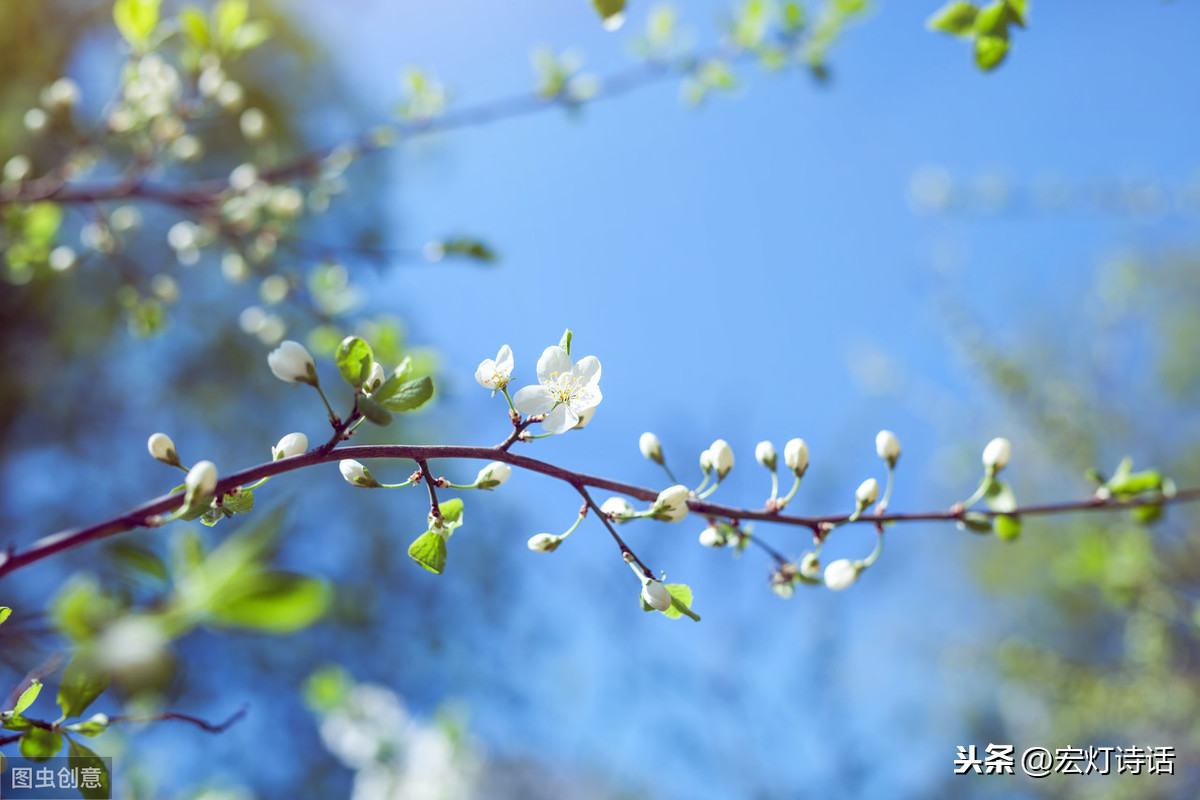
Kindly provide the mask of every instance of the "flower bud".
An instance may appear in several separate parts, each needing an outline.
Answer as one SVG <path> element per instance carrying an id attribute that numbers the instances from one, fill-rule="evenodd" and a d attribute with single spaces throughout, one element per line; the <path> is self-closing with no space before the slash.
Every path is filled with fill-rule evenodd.
<path id="1" fill-rule="evenodd" d="M 352 485 L 363 488 L 379 488 L 380 484 L 363 464 L 355 460 L 346 459 L 339 462 L 339 468 L 344 479 Z"/>
<path id="2" fill-rule="evenodd" d="M 784 455 L 785 465 L 798 477 L 802 477 L 807 469 L 809 458 L 808 448 L 804 440 L 799 438 L 792 438 L 785 446 Z"/>
<path id="3" fill-rule="evenodd" d="M 876 437 L 876 450 L 879 457 L 889 464 L 889 466 L 894 466 L 901 452 L 901 447 L 897 437 L 890 430 L 880 430 Z"/>
<path id="4" fill-rule="evenodd" d="M 699 541 L 701 545 L 715 548 L 725 546 L 726 542 L 725 537 L 720 530 L 712 526 L 708 526 L 699 534 Z"/>
<path id="5" fill-rule="evenodd" d="M 629 502 L 622 498 L 618 497 L 612 497 L 605 501 L 601 506 L 602 513 L 615 519 L 616 522 L 624 521 L 623 517 L 628 517 L 634 514 L 635 510 Z"/>
<path id="6" fill-rule="evenodd" d="M 148 450 L 153 458 L 169 465 L 176 466 L 180 465 L 174 442 L 168 435 L 159 432 L 151 435 L 148 440 Z"/>
<path id="7" fill-rule="evenodd" d="M 494 461 L 487 464 L 478 473 L 475 484 L 477 488 L 489 490 L 499 487 L 510 477 L 512 470 L 508 464 Z"/>
<path id="8" fill-rule="evenodd" d="M 280 439 L 276 446 L 272 448 L 272 456 L 273 460 L 278 460 L 303 454 L 307 451 L 308 445 L 307 435 L 297 432 L 288 434 Z"/>
<path id="9" fill-rule="evenodd" d="M 685 518 L 689 510 L 687 503 L 689 491 L 684 485 L 675 485 L 660 492 L 651 508 L 653 519 L 671 522 L 677 522 Z"/>
<path id="10" fill-rule="evenodd" d="M 819 558 L 815 552 L 807 552 L 801 559 L 799 565 L 799 573 L 806 578 L 815 579 L 820 573 L 820 563 Z"/>
<path id="11" fill-rule="evenodd" d="M 713 442 L 709 449 L 713 466 L 717 472 L 718 480 L 722 480 L 731 470 L 734 464 L 734 457 L 733 452 L 729 444 L 724 439 L 718 439 Z"/>
<path id="12" fill-rule="evenodd" d="M 373 362 L 368 378 L 364 385 L 364 389 L 368 392 L 373 392 L 381 386 L 385 379 L 385 373 L 382 365 L 378 362 Z"/>
<path id="13" fill-rule="evenodd" d="M 770 583 L 772 591 L 778 596 L 784 599 L 794 596 L 795 584 L 798 578 L 798 571 L 795 565 L 790 563 L 786 563 L 773 570 L 770 576 Z"/>
<path id="14" fill-rule="evenodd" d="M 571 429 L 573 430 L 585 428 L 590 422 L 596 411 L 597 406 L 594 406 L 579 413 L 579 422 Z"/>
<path id="15" fill-rule="evenodd" d="M 202 460 L 194 465 L 189 471 L 185 480 L 185 486 L 190 497 L 202 496 L 209 496 L 214 492 L 218 479 L 217 471 L 214 463 L 208 460 Z"/>
<path id="16" fill-rule="evenodd" d="M 644 601 L 651 607 L 659 611 L 664 611 L 670 608 L 672 603 L 672 598 L 668 590 L 660 581 L 650 578 L 643 577 L 642 581 L 643 585 L 641 594 Z"/>
<path id="17" fill-rule="evenodd" d="M 839 591 L 849 588 L 857 579 L 862 566 L 858 563 L 847 559 L 839 559 L 829 564 L 826 568 L 824 574 L 824 580 L 827 587 L 832 590 Z"/>
<path id="18" fill-rule="evenodd" d="M 317 382 L 315 360 L 303 345 L 292 340 L 285 340 L 274 350 L 268 356 L 268 363 L 273 374 L 278 378 L 286 382 L 304 382 L 315 386 Z"/>
<path id="19" fill-rule="evenodd" d="M 657 436 L 650 432 L 644 432 L 639 439 L 639 448 L 641 453 L 645 458 L 653 461 L 659 464 L 663 464 L 663 457 L 661 443 Z"/>
<path id="20" fill-rule="evenodd" d="M 545 553 L 552 552 L 559 547 L 563 540 L 563 537 L 546 533 L 541 533 L 535 535 L 528 540 L 527 545 L 531 551 Z"/>
<path id="21" fill-rule="evenodd" d="M 699 459 L 700 467 L 704 475 L 707 476 L 712 470 L 713 466 L 712 455 L 710 451 L 706 449 L 700 455 Z"/>
<path id="22" fill-rule="evenodd" d="M 777 456 L 776 451 L 773 445 L 770 441 L 762 441 L 757 444 L 755 450 L 755 457 L 758 462 L 769 470 L 774 471 L 777 463 Z"/>
<path id="23" fill-rule="evenodd" d="M 861 483 L 856 492 L 855 496 L 859 509 L 864 509 L 872 505 L 878 497 L 879 488 L 878 483 L 874 478 L 869 478 Z"/>
<path id="24" fill-rule="evenodd" d="M 998 437 L 990 441 L 983 451 L 982 460 L 986 470 L 990 473 L 998 472 L 1006 466 L 1011 456 L 1011 443 L 1006 438 Z"/>

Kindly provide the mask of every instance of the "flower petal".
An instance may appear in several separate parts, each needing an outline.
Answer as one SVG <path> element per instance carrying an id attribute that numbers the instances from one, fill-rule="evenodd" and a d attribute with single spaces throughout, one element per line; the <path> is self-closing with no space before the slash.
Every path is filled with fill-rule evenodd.
<path id="1" fill-rule="evenodd" d="M 493 388 L 490 381 L 494 380 L 496 373 L 496 363 L 491 359 L 485 359 L 479 365 L 475 373 L 475 380 L 482 386 L 486 388 Z"/>
<path id="2" fill-rule="evenodd" d="M 549 414 L 543 423 L 543 427 L 548 433 L 561 434 L 571 429 L 579 422 L 579 416 L 566 404 L 559 404 Z"/>
<path id="3" fill-rule="evenodd" d="M 594 356 L 586 356 L 577 363 L 574 367 L 574 374 L 582 378 L 585 384 L 599 382 L 601 371 L 601 365 L 598 359 Z"/>
<path id="4" fill-rule="evenodd" d="M 495 367 L 498 371 L 511 373 L 514 365 L 514 359 L 512 351 L 509 345 L 505 344 L 500 349 L 495 360 Z"/>
<path id="5" fill-rule="evenodd" d="M 563 348 L 556 346 L 550 346 L 544 351 L 537 364 L 537 376 L 539 382 L 544 383 L 550 379 L 551 374 L 556 372 L 562 374 L 570 372 L 572 368 L 571 358 Z"/>
<path id="6" fill-rule="evenodd" d="M 602 401 L 602 394 L 598 386 L 590 385 L 583 388 L 578 395 L 569 403 L 575 412 L 581 413 L 597 406 Z"/>
<path id="7" fill-rule="evenodd" d="M 513 397 L 514 405 L 519 412 L 527 415 L 540 414 L 550 411 L 554 405 L 554 401 L 549 391 L 546 387 L 538 385 L 532 385 L 521 388 Z"/>

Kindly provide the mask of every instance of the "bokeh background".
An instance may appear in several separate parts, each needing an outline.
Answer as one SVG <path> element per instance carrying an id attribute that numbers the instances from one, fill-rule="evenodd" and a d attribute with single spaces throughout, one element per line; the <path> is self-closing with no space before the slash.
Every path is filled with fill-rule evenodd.
<path id="1" fill-rule="evenodd" d="M 887 427 L 903 442 L 894 510 L 943 509 L 975 489 L 982 445 L 999 434 L 1014 441 L 1011 479 L 1022 502 L 1086 497 L 1088 466 L 1109 472 L 1125 454 L 1196 486 L 1196 428 L 1200 85 L 1190 34 L 1200 23 L 1194 5 L 1098 2 L 1076 7 L 1036 3 L 1004 66 L 981 74 L 965 44 L 923 29 L 933 4 L 876 3 L 828 54 L 829 79 L 738 64 L 738 87 L 691 108 L 672 79 L 570 113 L 560 108 L 408 141 L 354 163 L 327 214 L 301 224 L 265 268 L 299 276 L 325 258 L 346 267 L 360 300 L 331 324 L 280 303 L 290 336 L 387 317 L 437 378 L 437 404 L 363 441 L 492 444 L 510 430 L 504 404 L 472 381 L 477 362 L 509 343 L 517 356 L 516 387 L 532 380 L 538 354 L 571 327 L 575 353 L 601 359 L 604 400 L 587 430 L 520 446 L 520 453 L 655 488 L 667 479 L 637 452 L 638 434 L 655 431 L 681 480 L 699 482 L 698 454 L 719 436 L 733 445 L 738 465 L 714 499 L 755 507 L 770 485 L 752 457 L 756 441 L 805 437 L 813 457 L 795 512 L 849 512 L 858 482 L 883 475 L 872 437 Z M 549 557 L 525 549 L 529 535 L 566 529 L 579 506 L 570 488 L 521 472 L 496 493 L 470 495 L 442 577 L 415 568 L 405 551 L 425 520 L 424 491 L 371 493 L 347 487 L 332 465 L 276 479 L 258 494 L 259 506 L 284 509 L 277 563 L 331 580 L 337 597 L 324 621 L 287 637 L 200 629 L 173 643 L 178 669 L 166 694 L 169 708 L 218 720 L 249 701 L 249 716 L 219 736 L 168 722 L 98 738 L 96 751 L 114 755 L 128 797 L 546 797 L 597 798 L 1194 797 L 1200 784 L 1195 605 L 1198 585 L 1194 515 L 1179 507 L 1148 528 L 1118 514 L 1030 520 L 1016 544 L 925 523 L 891 528 L 883 557 L 849 592 L 803 591 L 784 601 L 768 590 L 766 558 L 699 547 L 700 522 L 630 524 L 621 531 L 645 561 L 693 589 L 701 624 L 643 614 L 619 551 L 594 519 Z M 55 529 L 104 517 L 175 485 L 142 444 L 157 429 L 172 433 L 185 460 L 211 458 L 226 472 L 265 459 L 269 446 L 292 429 L 321 440 L 326 424 L 316 395 L 275 381 L 266 369 L 267 344 L 246 333 L 245 307 L 264 305 L 257 280 L 232 284 L 221 277 L 222 246 L 181 267 L 165 238 L 179 211 L 150 207 L 125 258 L 135 272 L 171 274 L 182 291 L 153 336 L 133 331 L 117 298 L 117 258 L 85 255 L 71 274 L 4 287 L 0 507 L 6 540 L 21 545 Z M 236 75 L 282 135 L 279 152 L 250 149 L 232 124 L 213 123 L 205 177 L 340 141 L 389 118 L 400 101 L 399 71 L 417 63 L 451 86 L 452 106 L 484 103 L 532 88 L 531 47 L 577 48 L 599 77 L 626 68 L 649 9 L 635 2 L 621 31 L 605 33 L 587 2 L 252 4 L 277 30 Z M 1 97 L 5 154 L 42 146 L 18 122 L 40 87 L 64 73 L 82 85 L 81 117 L 98 112 L 123 63 L 105 4 L 12 2 Z M 1176 747 L 1175 776 L 953 776 L 957 745 Z M 164 588 L 132 578 L 116 546 L 105 543 L 7 577 L 4 603 L 43 610 L 71 575 L 90 574 L 132 602 L 152 602 Z M 3 643 L 11 683 L 61 644 L 37 618 Z M 495 263 L 425 259 L 425 243 L 454 234 L 481 238 L 501 255 Z M 688 2 L 681 19 L 700 49 L 719 41 L 726 4 Z M 866 556 L 873 533 L 839 529 L 823 558 Z M 794 557 L 807 548 L 805 531 L 761 526 L 755 532 Z M 315 706 L 310 675 L 327 666 L 337 708 Z M 166 554 L 178 532 L 167 529 L 121 537 Z M 440 463 L 437 470 L 466 482 L 477 465 Z M 376 464 L 381 480 L 403 480 L 411 466 Z M 199 533 L 215 544 L 243 521 Z M 90 221 L 85 208 L 63 223 L 73 233 Z"/>

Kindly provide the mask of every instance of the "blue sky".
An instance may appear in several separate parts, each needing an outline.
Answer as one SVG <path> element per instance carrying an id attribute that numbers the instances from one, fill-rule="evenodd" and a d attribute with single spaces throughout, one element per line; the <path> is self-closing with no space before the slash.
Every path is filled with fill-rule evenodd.
<path id="1" fill-rule="evenodd" d="M 813 469 L 795 507 L 803 511 L 844 511 L 859 480 L 882 474 L 872 446 L 875 430 L 893 428 L 905 446 L 894 508 L 943 507 L 971 492 L 978 449 L 994 435 L 1011 435 L 1020 459 L 1037 448 L 971 376 L 952 342 L 940 301 L 957 297 L 1002 340 L 1017 338 L 1029 320 L 1052 320 L 1068 347 L 1092 319 L 1080 298 L 1105 258 L 1127 249 L 1195 245 L 1194 209 L 1149 218 L 1085 208 L 1057 214 L 1013 206 L 1001 214 L 915 215 L 907 197 L 913 173 L 935 165 L 962 182 L 997 173 L 1024 187 L 1054 173 L 1074 187 L 1154 178 L 1178 189 L 1195 173 L 1200 92 L 1190 34 L 1200 22 L 1194 5 L 1035 4 L 1029 30 L 1016 33 L 1010 61 L 992 75 L 974 70 L 967 45 L 922 30 L 933 3 L 885 3 L 832 53 L 833 85 L 745 68 L 740 94 L 686 110 L 672 82 L 587 109 L 578 121 L 552 112 L 403 145 L 382 164 L 392 182 L 393 246 L 414 246 L 454 231 L 478 234 L 504 254 L 494 271 L 451 264 L 395 268 L 377 285 L 377 309 L 403 312 L 417 341 L 435 344 L 444 354 L 441 419 L 461 442 L 494 442 L 506 432 L 505 410 L 470 379 L 477 363 L 507 342 L 517 354 L 517 386 L 532 378 L 536 356 L 568 326 L 575 331 L 575 354 L 601 358 L 605 399 L 587 432 L 536 442 L 522 453 L 651 486 L 665 481 L 636 451 L 640 432 L 656 431 L 677 471 L 695 478 L 697 453 L 719 436 L 732 442 L 739 465 L 718 499 L 752 505 L 762 502 L 766 476 L 751 460 L 755 441 L 803 436 L 812 447 Z M 695 588 L 702 625 L 644 616 L 635 607 L 636 584 L 599 526 L 590 522 L 554 556 L 511 559 L 515 597 L 506 634 L 482 638 L 503 674 L 439 683 L 439 694 L 415 702 L 463 699 L 479 735 L 497 753 L 536 755 L 663 798 L 920 795 L 949 775 L 956 744 L 969 743 L 965 713 L 989 688 L 955 656 L 995 646 L 1016 624 L 971 586 L 971 558 L 1004 558 L 1002 545 L 931 525 L 895 529 L 880 563 L 849 593 L 803 592 L 783 603 L 765 588 L 766 563 L 751 552 L 739 560 L 696 546 L 699 522 L 629 528 L 629 543 L 653 565 Z M 579 47 L 598 74 L 628 63 L 628 39 L 644 21 L 646 5 L 634 2 L 624 31 L 604 35 L 585 2 L 401 3 L 361 0 L 350 14 L 340 5 L 310 3 L 306 12 L 363 102 L 385 108 L 396 96 L 402 66 L 420 64 L 447 82 L 464 105 L 531 87 L 531 46 Z M 485 518 L 519 509 L 520 530 L 487 530 L 519 550 L 529 533 L 565 529 L 576 507 L 570 491 L 520 474 L 496 496 L 469 500 L 469 513 Z M 720 3 L 689 3 L 684 18 L 703 42 L 712 38 Z M 829 556 L 863 556 L 871 546 L 869 531 L 845 531 L 830 541 Z M 803 550 L 802 533 L 778 529 L 770 541 L 793 554 Z M 453 590 L 454 570 L 429 585 L 434 597 Z M 874 391 L 883 364 L 889 393 Z"/>

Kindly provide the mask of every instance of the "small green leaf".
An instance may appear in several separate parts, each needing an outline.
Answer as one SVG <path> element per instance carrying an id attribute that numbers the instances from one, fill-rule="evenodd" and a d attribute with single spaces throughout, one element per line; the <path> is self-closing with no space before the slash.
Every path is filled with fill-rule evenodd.
<path id="1" fill-rule="evenodd" d="M 432 379 L 428 376 L 424 376 L 415 380 L 404 383 L 396 390 L 395 394 L 380 404 L 387 410 L 395 412 L 405 412 L 413 410 L 425 404 L 432 397 L 434 389 Z"/>
<path id="2" fill-rule="evenodd" d="M 966 36 L 971 34 L 979 9 L 972 3 L 961 0 L 952 0 L 930 16 L 926 22 L 926 26 L 929 30 L 943 32 L 958 36 Z"/>
<path id="3" fill-rule="evenodd" d="M 1028 4 L 1028 0 L 1006 0 L 1006 4 L 1008 9 L 1008 18 L 1013 23 L 1023 28 L 1027 25 Z"/>
<path id="4" fill-rule="evenodd" d="M 34 679 L 29 686 L 20 695 L 11 711 L 15 715 L 20 715 L 36 700 L 41 691 L 42 685 L 39 680 Z"/>
<path id="5" fill-rule="evenodd" d="M 573 333 L 570 329 L 566 329 L 560 339 L 559 347 L 563 349 L 569 356 L 570 353 L 572 340 L 573 338 Z"/>
<path id="6" fill-rule="evenodd" d="M 107 730 L 110 724 L 108 716 L 102 713 L 97 713 L 83 721 L 64 726 L 66 730 L 79 733 L 89 737 L 94 737 L 99 735 Z"/>
<path id="7" fill-rule="evenodd" d="M 1158 492 L 1162 490 L 1163 480 L 1161 473 L 1156 470 L 1144 470 L 1136 473 L 1125 471 L 1123 479 L 1118 480 L 1116 476 L 1108 482 L 1108 487 L 1114 495 L 1132 496 L 1148 492 Z"/>
<path id="8" fill-rule="evenodd" d="M 1007 541 L 1015 540 L 1020 536 L 1021 528 L 1021 523 L 1019 517 L 1005 514 L 996 516 L 994 521 L 996 534 L 999 539 Z"/>
<path id="9" fill-rule="evenodd" d="M 242 52 L 255 48 L 269 39 L 271 34 L 271 27 L 266 21 L 252 21 L 244 24 L 236 30 L 231 44 L 234 50 Z"/>
<path id="10" fill-rule="evenodd" d="M 446 544 L 441 534 L 431 530 L 418 537 L 411 545 L 408 551 L 409 556 L 420 565 L 426 569 L 436 574 L 442 574 L 446 560 Z"/>
<path id="11" fill-rule="evenodd" d="M 117 566 L 124 571 L 152 578 L 158 581 L 168 581 L 169 575 L 165 562 L 156 554 L 147 548 L 127 541 L 121 541 L 110 545 L 108 549 L 109 556 L 115 561 Z"/>
<path id="12" fill-rule="evenodd" d="M 344 380 L 356 389 L 362 386 L 369 376 L 374 359 L 372 351 L 368 343 L 360 337 L 351 335 L 342 340 L 335 353 L 335 361 L 338 369 Z"/>
<path id="13" fill-rule="evenodd" d="M 11 608 L 6 606 L 0 606 L 0 624 L 2 624 L 8 619 L 11 614 Z"/>
<path id="14" fill-rule="evenodd" d="M 1016 509 L 1018 505 L 1014 494 L 1008 484 L 1002 481 L 993 479 L 989 485 L 984 498 L 987 506 L 993 511 L 1004 513 L 1008 513 Z"/>
<path id="15" fill-rule="evenodd" d="M 1160 519 L 1163 514 L 1163 504 L 1148 504 L 1135 507 L 1132 510 L 1133 519 L 1142 524 L 1147 524 L 1152 523 Z"/>
<path id="16" fill-rule="evenodd" d="M 1004 59 L 1008 51 L 1009 44 L 1007 36 L 980 35 L 975 41 L 975 56 L 978 67 L 985 71 L 990 71 L 1000 64 Z"/>
<path id="17" fill-rule="evenodd" d="M 440 242 L 440 248 L 443 256 L 457 256 L 487 263 L 492 263 L 498 260 L 498 255 L 491 247 L 484 242 L 476 239 L 461 237 L 457 237 L 444 240 Z"/>
<path id="18" fill-rule="evenodd" d="M 610 22 L 621 17 L 624 11 L 626 4 L 626 0 L 592 0 L 594 6 L 597 12 L 605 22 Z"/>
<path id="19" fill-rule="evenodd" d="M 327 583 L 312 577 L 281 571 L 265 571 L 244 576 L 236 581 L 211 603 L 210 609 L 212 620 L 220 625 L 275 634 L 291 633 L 311 625 L 325 613 L 332 598 L 332 591 Z"/>
<path id="20" fill-rule="evenodd" d="M 21 737 L 19 748 L 22 756 L 31 761 L 40 762 L 45 761 L 54 756 L 61 750 L 63 737 L 59 733 L 31 726 Z"/>
<path id="21" fill-rule="evenodd" d="M 439 503 L 439 509 L 445 523 L 458 523 L 461 519 L 464 505 L 462 498 L 452 498 Z"/>
<path id="22" fill-rule="evenodd" d="M 249 8 L 246 0 L 221 0 L 214 9 L 215 37 L 218 45 L 227 46 L 232 44 L 235 31 L 248 19 Z"/>
<path id="23" fill-rule="evenodd" d="M 686 615 L 696 621 L 700 621 L 700 617 L 692 611 L 690 607 L 693 599 L 693 593 L 686 584 L 666 584 L 665 587 L 672 598 L 672 605 L 661 613 L 671 618 L 678 618 L 682 615 Z"/>
<path id="24" fill-rule="evenodd" d="M 29 719 L 21 715 L 10 712 L 0 713 L 0 724 L 4 729 L 18 731 L 30 730 L 33 726 Z"/>
<path id="25" fill-rule="evenodd" d="M 254 499 L 253 490 L 242 487 L 237 492 L 225 494 L 222 498 L 221 507 L 227 511 L 236 514 L 247 514 L 254 509 Z"/>
<path id="26" fill-rule="evenodd" d="M 973 32 L 980 36 L 993 36 L 1007 38 L 1008 8 L 1004 0 L 993 0 L 995 1 L 980 9 L 974 21 Z"/>
<path id="27" fill-rule="evenodd" d="M 790 34 L 794 34 L 803 29 L 804 23 L 804 12 L 803 7 L 800 3 L 790 0 L 782 5 L 782 27 L 784 32 Z"/>
<path id="28" fill-rule="evenodd" d="M 146 45 L 158 24 L 160 0 L 116 0 L 113 10 L 114 21 L 119 31 L 129 44 L 136 49 L 141 49 Z"/>
<path id="29" fill-rule="evenodd" d="M 182 8 L 179 13 L 180 28 L 195 47 L 203 50 L 208 48 L 210 44 L 210 36 L 208 19 L 201 9 L 190 5 Z"/>
<path id="30" fill-rule="evenodd" d="M 81 769 L 98 769 L 99 782 L 89 788 L 85 788 L 80 780 L 80 793 L 84 798 L 101 800 L 112 797 L 111 788 L 111 778 L 103 760 L 92 750 L 68 737 L 68 747 L 69 765 L 73 768 L 77 767 Z"/>
<path id="31" fill-rule="evenodd" d="M 992 532 L 993 528 L 992 516 L 976 512 L 966 512 L 958 523 L 959 528 L 965 530 L 969 530 L 973 532 L 988 534 Z"/>
<path id="32" fill-rule="evenodd" d="M 357 407 L 364 417 L 373 423 L 382 426 L 386 426 L 390 424 L 393 419 L 391 414 L 378 402 L 373 397 L 360 396 L 357 401 L 358 403 Z"/>
<path id="33" fill-rule="evenodd" d="M 65 718 L 79 717 L 109 686 L 109 676 L 92 665 L 89 659 L 77 653 L 65 669 L 58 689 L 57 700 Z"/>
<path id="34" fill-rule="evenodd" d="M 412 360 L 411 356 L 406 356 L 400 364 L 394 369 L 392 373 L 376 391 L 370 396 L 379 403 L 393 397 L 404 383 L 407 376 L 412 371 Z"/>

